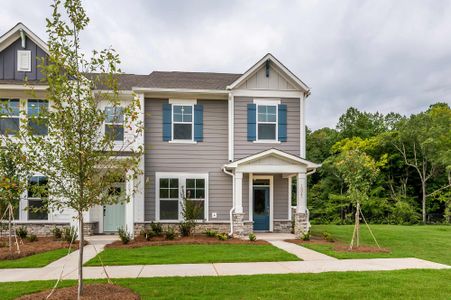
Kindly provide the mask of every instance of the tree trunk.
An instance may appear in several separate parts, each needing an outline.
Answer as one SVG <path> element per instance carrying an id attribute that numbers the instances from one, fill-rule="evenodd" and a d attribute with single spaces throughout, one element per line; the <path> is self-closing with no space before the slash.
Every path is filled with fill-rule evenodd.
<path id="1" fill-rule="evenodd" d="M 426 224 L 426 183 L 424 182 L 422 182 L 422 213 L 423 223 Z"/>
<path id="2" fill-rule="evenodd" d="M 83 292 L 83 248 L 84 244 L 83 215 L 82 213 L 79 213 L 79 252 L 78 273 L 78 290 L 77 297 L 79 300 Z"/>
<path id="3" fill-rule="evenodd" d="M 8 212 L 9 210 L 8 217 L 8 233 L 9 251 L 10 255 L 12 255 L 12 235 L 11 231 L 12 227 L 12 221 L 11 210 L 9 206 L 8 208 Z"/>
<path id="4" fill-rule="evenodd" d="M 356 209 L 355 219 L 356 233 L 356 246 L 359 247 L 360 233 L 360 204 L 361 203 L 357 202 Z"/>

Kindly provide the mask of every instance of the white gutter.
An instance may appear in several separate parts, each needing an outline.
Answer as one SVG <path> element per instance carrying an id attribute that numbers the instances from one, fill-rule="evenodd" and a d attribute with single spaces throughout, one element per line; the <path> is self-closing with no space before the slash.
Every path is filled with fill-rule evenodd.
<path id="1" fill-rule="evenodd" d="M 232 207 L 229 212 L 230 222 L 230 229 L 229 236 L 233 235 L 233 212 L 235 209 L 235 185 L 234 174 L 231 172 L 227 171 L 225 167 L 222 168 L 224 169 L 222 169 L 225 174 L 232 176 Z"/>

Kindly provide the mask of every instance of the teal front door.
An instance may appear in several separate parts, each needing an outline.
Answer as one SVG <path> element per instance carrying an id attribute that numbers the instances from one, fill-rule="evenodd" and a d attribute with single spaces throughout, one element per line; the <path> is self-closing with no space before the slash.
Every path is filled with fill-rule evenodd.
<path id="1" fill-rule="evenodd" d="M 253 229 L 259 231 L 267 231 L 271 228 L 269 227 L 270 219 L 270 203 L 269 199 L 270 187 L 268 186 L 253 186 L 253 219 L 254 223 L 253 225 Z"/>
<path id="2" fill-rule="evenodd" d="M 119 227 L 124 227 L 125 223 L 125 205 L 123 204 L 116 204 L 112 205 L 105 205 L 103 209 L 104 214 L 103 229 L 104 232 L 117 232 Z"/>

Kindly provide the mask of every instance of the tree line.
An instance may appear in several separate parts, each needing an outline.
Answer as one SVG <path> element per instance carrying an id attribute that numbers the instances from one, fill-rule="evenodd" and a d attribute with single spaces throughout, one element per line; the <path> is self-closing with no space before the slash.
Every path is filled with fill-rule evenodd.
<path id="1" fill-rule="evenodd" d="M 351 107 L 340 117 L 335 129 L 327 127 L 312 131 L 307 128 L 307 159 L 316 162 L 321 162 L 322 166 L 316 173 L 309 177 L 309 188 L 308 199 L 311 223 L 322 223 L 349 224 L 354 223 L 355 203 L 355 186 L 364 186 L 364 191 L 359 198 L 362 212 L 368 221 L 374 223 L 399 224 L 432 223 L 451 222 L 451 109 L 447 103 L 437 103 L 432 105 L 425 111 L 407 116 L 396 113 L 385 114 L 365 112 Z"/>

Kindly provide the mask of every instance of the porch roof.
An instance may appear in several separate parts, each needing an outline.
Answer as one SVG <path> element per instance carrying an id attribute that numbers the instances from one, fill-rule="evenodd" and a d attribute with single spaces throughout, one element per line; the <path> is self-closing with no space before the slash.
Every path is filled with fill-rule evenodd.
<path id="1" fill-rule="evenodd" d="M 321 164 L 317 164 L 292 154 L 273 148 L 243 158 L 230 163 L 223 166 L 227 169 L 233 169 L 238 172 L 281 173 L 298 172 L 314 170 L 322 166 Z"/>

